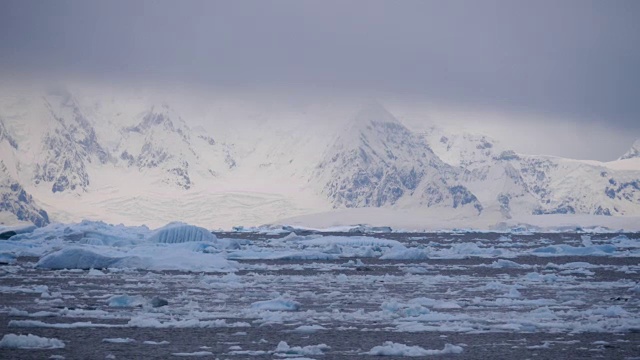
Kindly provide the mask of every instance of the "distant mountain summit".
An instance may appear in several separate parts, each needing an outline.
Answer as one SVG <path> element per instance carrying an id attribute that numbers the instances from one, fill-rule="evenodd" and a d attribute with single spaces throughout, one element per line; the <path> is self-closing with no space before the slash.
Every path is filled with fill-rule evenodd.
<path id="1" fill-rule="evenodd" d="M 482 207 L 467 189 L 456 181 L 456 169 L 442 161 L 432 150 L 423 138 L 412 132 L 402 124 L 380 104 L 376 102 L 368 102 L 362 108 L 339 134 L 321 162 L 314 177 L 321 180 L 322 191 L 336 207 L 379 207 L 399 205 L 404 206 L 439 206 L 456 208 L 470 205 L 480 212 Z"/>
<path id="2" fill-rule="evenodd" d="M 632 146 L 625 154 L 620 157 L 620 160 L 635 158 L 640 158 L 640 139 L 637 139 Z"/>

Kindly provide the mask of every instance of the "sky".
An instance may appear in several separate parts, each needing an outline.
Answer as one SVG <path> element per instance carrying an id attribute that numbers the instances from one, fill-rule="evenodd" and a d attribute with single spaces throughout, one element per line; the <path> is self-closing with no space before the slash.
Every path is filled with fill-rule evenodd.
<path id="1" fill-rule="evenodd" d="M 343 97 L 371 96 L 407 104 L 419 104 L 430 113 L 448 109 L 437 121 L 465 123 L 469 128 L 484 130 L 522 151 L 610 161 L 623 153 L 640 134 L 640 1 L 630 0 L 521 0 L 381 1 L 377 0 L 325 1 L 164 1 L 89 1 L 1 0 L 0 5 L 0 76 L 15 79 L 76 79 L 113 85 L 155 87 L 189 87 L 226 92 L 253 91 L 272 92 Z"/>

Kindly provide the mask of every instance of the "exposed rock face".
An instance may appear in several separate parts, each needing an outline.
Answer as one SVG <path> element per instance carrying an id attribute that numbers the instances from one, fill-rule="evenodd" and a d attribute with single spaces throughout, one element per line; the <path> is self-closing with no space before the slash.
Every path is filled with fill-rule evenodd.
<path id="1" fill-rule="evenodd" d="M 18 220 L 24 221 L 28 221 L 39 227 L 45 226 L 50 222 L 49 217 L 46 211 L 39 208 L 31 195 L 30 195 L 17 183 L 8 178 L 0 179 L 0 211 L 6 211 L 15 215 Z"/>

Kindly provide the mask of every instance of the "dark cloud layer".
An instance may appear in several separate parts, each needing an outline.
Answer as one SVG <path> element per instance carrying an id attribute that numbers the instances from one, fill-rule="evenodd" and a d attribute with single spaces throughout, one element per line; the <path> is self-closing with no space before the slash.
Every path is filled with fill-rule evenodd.
<path id="1" fill-rule="evenodd" d="M 321 88 L 325 91 L 389 93 L 450 103 L 499 109 L 519 110 L 605 123 L 640 134 L 640 0 L 561 0 L 373 1 L 15 1 L 0 1 L 0 65 L 2 74 L 73 75 L 97 80 L 181 83 L 219 86 L 307 89 Z"/>

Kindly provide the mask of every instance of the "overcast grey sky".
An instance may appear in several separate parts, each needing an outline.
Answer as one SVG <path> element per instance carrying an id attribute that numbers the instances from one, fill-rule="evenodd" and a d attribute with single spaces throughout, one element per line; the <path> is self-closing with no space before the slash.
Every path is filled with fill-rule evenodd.
<path id="1" fill-rule="evenodd" d="M 150 84 L 190 84 L 223 88 L 256 88 L 360 94 L 390 94 L 399 97 L 500 111 L 532 113 L 553 118 L 566 118 L 575 123 L 616 129 L 625 134 L 621 142 L 640 136 L 640 0 L 567 0 L 367 1 L 115 1 L 16 1 L 0 0 L 0 73 L 4 76 L 72 76 L 98 81 Z M 612 144 L 611 154 L 624 150 L 628 145 Z"/>

